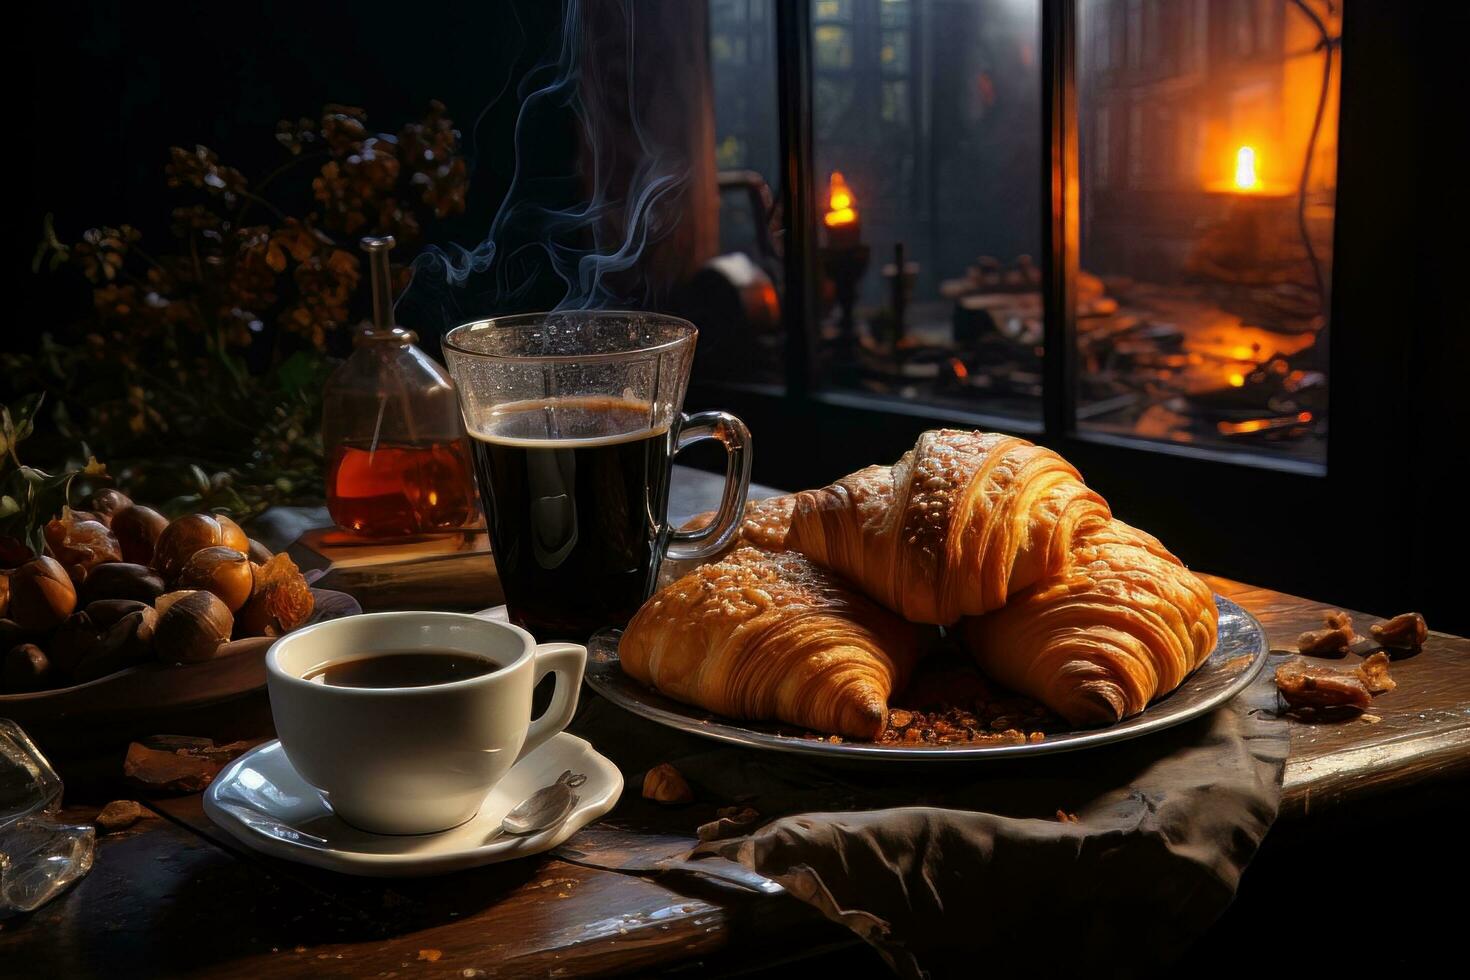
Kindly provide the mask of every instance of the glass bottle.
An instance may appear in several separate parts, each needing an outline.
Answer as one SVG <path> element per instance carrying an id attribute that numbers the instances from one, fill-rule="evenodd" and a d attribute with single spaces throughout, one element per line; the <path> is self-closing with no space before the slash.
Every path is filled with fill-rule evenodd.
<path id="1" fill-rule="evenodd" d="M 329 378 L 323 392 L 322 434 L 327 461 L 326 491 L 329 514 L 341 528 L 375 538 L 403 536 L 452 530 L 468 524 L 475 511 L 475 490 L 462 421 L 452 381 L 442 367 L 416 346 L 417 335 L 394 324 L 388 253 L 395 243 L 392 237 L 361 239 L 361 247 L 368 253 L 373 301 L 373 323 L 356 337 L 354 352 Z"/>

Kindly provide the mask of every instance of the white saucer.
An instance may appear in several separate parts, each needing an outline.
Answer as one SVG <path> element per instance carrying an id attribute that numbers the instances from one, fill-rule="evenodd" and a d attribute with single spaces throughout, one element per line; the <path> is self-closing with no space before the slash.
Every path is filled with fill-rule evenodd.
<path id="1" fill-rule="evenodd" d="M 411 836 L 375 835 L 340 821 L 319 793 L 294 770 L 278 740 L 265 743 L 235 761 L 216 777 L 203 796 L 203 807 L 211 820 L 246 845 L 267 854 L 344 873 L 371 876 L 417 876 L 444 873 L 537 854 L 560 845 L 582 827 L 610 811 L 622 793 L 623 779 L 619 769 L 581 738 L 562 731 L 520 760 L 488 795 L 476 816 L 463 825 L 435 834 Z M 506 812 L 537 790 L 551 784 L 565 770 L 586 774 L 578 805 L 560 826 L 526 836 L 495 835 Z"/>

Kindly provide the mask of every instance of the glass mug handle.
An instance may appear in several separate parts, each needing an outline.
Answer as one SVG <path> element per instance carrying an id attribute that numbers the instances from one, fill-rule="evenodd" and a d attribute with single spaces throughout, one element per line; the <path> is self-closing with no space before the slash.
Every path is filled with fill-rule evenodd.
<path id="1" fill-rule="evenodd" d="M 720 411 L 706 411 L 682 417 L 675 453 L 695 442 L 705 439 L 715 439 L 724 445 L 726 452 L 725 486 L 719 507 L 710 523 L 698 529 L 673 531 L 666 554 L 668 561 L 683 561 L 703 559 L 715 554 L 727 546 L 738 530 L 742 519 L 749 487 L 751 467 L 751 438 L 746 425 L 733 415 Z"/>

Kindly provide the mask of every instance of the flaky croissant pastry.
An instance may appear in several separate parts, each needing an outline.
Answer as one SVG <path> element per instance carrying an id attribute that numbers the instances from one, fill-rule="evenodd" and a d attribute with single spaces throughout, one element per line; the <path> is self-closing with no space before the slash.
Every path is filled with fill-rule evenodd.
<path id="1" fill-rule="evenodd" d="M 1211 652 L 1216 642 L 1217 610 L 1210 589 L 1155 538 L 1114 518 L 1085 522 L 1072 544 L 1068 562 L 997 611 L 963 622 L 960 632 L 982 670 L 995 680 L 1042 703 L 1075 725 L 1109 724 L 1140 711 L 1154 698 L 1175 689 Z"/>
<path id="2" fill-rule="evenodd" d="M 635 615 L 621 638 L 619 653 L 622 669 L 674 699 L 734 718 L 781 721 L 818 731 L 871 740 L 886 728 L 889 695 L 903 687 L 919 654 L 915 629 L 854 590 L 836 576 L 794 552 L 772 553 L 746 547 L 684 576 L 657 592 Z"/>
<path id="3" fill-rule="evenodd" d="M 1085 520 L 1110 517 L 1106 501 L 1084 485 L 1076 470 L 1057 453 L 1018 438 L 974 431 L 936 430 L 923 433 L 913 449 L 892 466 L 870 466 L 823 489 L 797 494 L 786 545 L 853 581 L 869 595 L 911 621 L 944 625 L 1002 607 L 1009 597 L 1064 566 L 1075 529 Z"/>

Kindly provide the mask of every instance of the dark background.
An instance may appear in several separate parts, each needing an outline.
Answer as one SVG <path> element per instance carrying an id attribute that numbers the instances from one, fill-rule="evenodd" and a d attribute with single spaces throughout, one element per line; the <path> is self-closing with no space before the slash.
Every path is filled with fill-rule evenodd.
<path id="1" fill-rule="evenodd" d="M 289 158 L 273 137 L 279 119 L 315 118 L 328 101 L 366 108 L 369 127 L 391 132 L 421 115 L 432 98 L 444 102 L 461 133 L 472 171 L 467 213 L 428 231 L 469 245 L 480 241 L 505 193 L 515 158 L 511 137 L 519 105 L 517 87 L 554 46 L 561 17 L 560 4 L 547 2 L 429 3 L 262 2 L 238 4 L 66 0 L 25 7 L 25 24 L 9 36 L 11 88 L 25 93 L 12 117 L 11 150 L 22 170 L 12 171 L 20 199 L 5 227 L 4 280 L 26 315 L 5 331 L 7 348 L 27 343 L 56 319 L 57 304 L 85 300 L 71 282 L 29 272 L 45 214 L 52 212 L 59 238 L 70 243 L 91 226 L 128 223 L 144 231 L 144 245 L 166 238 L 170 210 L 181 198 L 163 182 L 169 147 L 205 144 L 252 179 L 259 179 Z M 525 148 L 544 173 L 569 169 L 571 128 L 543 118 Z M 400 311 L 400 318 L 432 335 L 441 312 L 428 296 Z M 282 200 L 306 200 L 297 196 L 285 186 Z"/>
<path id="2" fill-rule="evenodd" d="M 1470 464 L 1466 217 L 1463 46 L 1470 18 L 1464 6 L 1347 1 L 1332 384 L 1333 439 L 1326 493 L 1241 466 L 1203 465 L 1157 474 L 1140 455 L 1099 448 L 1074 459 L 1125 517 L 1153 530 L 1196 567 L 1385 614 L 1421 607 L 1436 628 L 1469 633 L 1465 470 Z M 277 119 L 316 115 L 328 100 L 364 106 L 371 125 L 393 131 L 437 97 L 461 128 L 473 167 L 468 212 L 441 231 L 468 245 L 481 239 L 509 183 L 517 86 L 554 44 L 561 4 L 547 2 L 387 4 L 265 2 L 232 6 L 95 0 L 26 6 L 9 32 L 5 73 L 12 106 L 6 143 L 13 201 L 4 229 L 4 281 L 13 304 L 0 344 L 22 349 L 85 296 L 29 271 L 45 213 L 52 213 L 63 241 L 99 224 L 133 223 L 155 240 L 164 234 L 173 200 L 162 178 L 168 146 L 204 143 L 251 176 L 261 175 L 285 158 L 272 137 Z M 756 479 L 786 487 L 806 485 L 901 451 L 927 420 L 842 407 L 809 412 L 780 402 L 743 404 L 727 393 L 695 391 L 691 408 L 722 406 L 745 416 L 762 440 Z M 572 167 L 570 129 L 549 119 L 537 125 L 525 148 L 549 170 Z M 1259 527 L 1232 525 L 1229 501 L 1255 498 L 1275 494 L 1273 523 Z M 430 335 L 446 315 L 438 306 L 414 307 L 411 297 L 399 318 Z M 548 305 L 533 292 L 523 308 Z"/>

